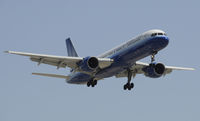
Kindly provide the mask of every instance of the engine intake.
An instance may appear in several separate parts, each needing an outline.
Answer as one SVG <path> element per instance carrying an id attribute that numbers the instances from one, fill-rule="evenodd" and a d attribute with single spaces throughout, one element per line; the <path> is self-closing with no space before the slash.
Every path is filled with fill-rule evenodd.
<path id="1" fill-rule="evenodd" d="M 163 74 L 165 70 L 165 66 L 163 64 L 159 63 L 155 65 L 155 71 L 157 74 L 161 74 L 162 75 Z"/>
<path id="2" fill-rule="evenodd" d="M 79 65 L 80 65 L 80 69 L 83 71 L 87 72 L 91 72 L 95 70 L 99 67 L 99 62 L 97 58 L 95 57 L 91 57 L 89 56 L 85 58 L 84 57 L 83 61 L 81 61 Z"/>
<path id="3" fill-rule="evenodd" d="M 158 64 L 151 64 L 148 66 L 144 68 L 143 69 L 144 73 L 145 71 L 145 76 L 151 77 L 152 78 L 156 78 L 160 77 L 164 74 L 165 70 L 165 68 L 164 64 L 160 63 L 156 63 Z"/>
<path id="4" fill-rule="evenodd" d="M 90 57 L 87 62 L 89 67 L 93 69 L 98 67 L 99 63 L 98 59 L 95 57 Z"/>

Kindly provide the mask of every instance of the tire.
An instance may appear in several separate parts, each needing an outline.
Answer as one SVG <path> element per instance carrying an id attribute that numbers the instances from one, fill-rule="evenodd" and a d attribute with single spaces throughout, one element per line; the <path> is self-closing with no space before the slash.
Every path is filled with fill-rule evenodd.
<path id="1" fill-rule="evenodd" d="M 134 83 L 131 83 L 130 87 L 131 85 L 131 88 L 134 88 Z"/>
<path id="2" fill-rule="evenodd" d="M 128 89 L 127 88 L 126 84 L 125 86 L 124 84 L 124 90 Z"/>
<path id="3" fill-rule="evenodd" d="M 94 85 L 97 85 L 97 80 L 94 80 L 93 84 L 94 82 Z"/>
<path id="4" fill-rule="evenodd" d="M 129 84 L 128 89 L 129 90 L 131 90 L 131 86 Z"/>
<path id="5" fill-rule="evenodd" d="M 87 82 L 87 87 L 90 87 L 90 82 Z"/>

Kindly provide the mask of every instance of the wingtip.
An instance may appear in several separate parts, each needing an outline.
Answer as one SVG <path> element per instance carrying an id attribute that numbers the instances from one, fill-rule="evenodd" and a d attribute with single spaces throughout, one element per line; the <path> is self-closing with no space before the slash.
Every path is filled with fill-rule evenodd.
<path id="1" fill-rule="evenodd" d="M 38 75 L 42 73 L 39 73 L 33 72 L 30 74 L 34 75 Z"/>
<path id="2" fill-rule="evenodd" d="M 194 71 L 196 69 L 194 68 L 186 68 L 186 70 Z"/>
<path id="3" fill-rule="evenodd" d="M 197 70 L 195 68 L 191 68 L 192 71 Z"/>
<path id="4" fill-rule="evenodd" d="M 4 51 L 4 53 L 10 53 L 10 51 Z"/>

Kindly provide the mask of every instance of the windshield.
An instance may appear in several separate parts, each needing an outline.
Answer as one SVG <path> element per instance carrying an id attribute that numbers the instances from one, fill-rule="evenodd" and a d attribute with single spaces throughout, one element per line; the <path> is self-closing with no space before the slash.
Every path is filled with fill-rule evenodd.
<path id="1" fill-rule="evenodd" d="M 151 36 L 161 35 L 165 35 L 166 37 L 166 34 L 164 33 L 152 33 Z"/>

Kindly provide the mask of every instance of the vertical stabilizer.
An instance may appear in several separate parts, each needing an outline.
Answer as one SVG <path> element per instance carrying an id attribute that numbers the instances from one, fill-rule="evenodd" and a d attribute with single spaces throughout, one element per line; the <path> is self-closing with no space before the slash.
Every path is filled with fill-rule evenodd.
<path id="1" fill-rule="evenodd" d="M 68 55 L 69 56 L 74 57 L 78 57 L 78 54 L 77 54 L 73 45 L 70 38 L 67 38 L 66 40 L 66 44 Z"/>

